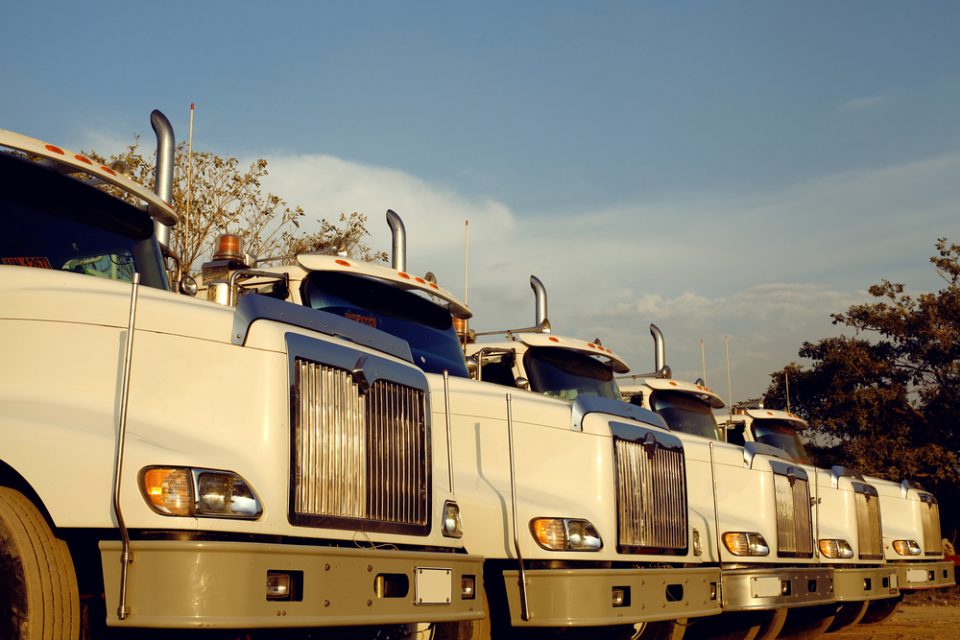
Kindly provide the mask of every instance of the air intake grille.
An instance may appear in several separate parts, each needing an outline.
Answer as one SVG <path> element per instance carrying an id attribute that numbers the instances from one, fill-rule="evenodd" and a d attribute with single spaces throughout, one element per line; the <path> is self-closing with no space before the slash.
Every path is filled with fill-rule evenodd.
<path id="1" fill-rule="evenodd" d="M 297 524 L 338 528 L 424 533 L 429 531 L 429 459 L 427 443 L 424 394 L 420 390 L 384 380 L 375 380 L 364 395 L 351 372 L 297 358 L 295 364 L 292 520 Z"/>
<path id="2" fill-rule="evenodd" d="M 614 438 L 617 470 L 618 538 L 620 551 L 642 553 L 685 553 L 687 546 L 687 507 L 685 483 L 684 454 L 678 440 L 676 446 L 668 446 L 658 442 L 650 431 L 643 440 Z"/>
<path id="3" fill-rule="evenodd" d="M 791 474 L 774 473 L 778 538 L 778 556 L 795 557 L 813 557 L 812 521 L 809 484 L 806 478 Z"/>
<path id="4" fill-rule="evenodd" d="M 921 498 L 922 502 L 920 507 L 924 538 L 923 545 L 925 555 L 934 556 L 938 556 L 943 553 L 938 502 L 932 495 L 926 494 L 921 494 Z"/>
<path id="5" fill-rule="evenodd" d="M 875 489 L 871 486 L 854 483 L 854 496 L 857 521 L 859 554 L 861 559 L 879 559 L 883 558 L 882 539 L 879 500 Z"/>

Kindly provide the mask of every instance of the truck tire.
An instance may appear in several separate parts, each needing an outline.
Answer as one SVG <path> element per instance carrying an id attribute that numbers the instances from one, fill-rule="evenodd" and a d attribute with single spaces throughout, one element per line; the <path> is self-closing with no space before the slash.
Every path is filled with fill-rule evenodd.
<path id="1" fill-rule="evenodd" d="M 836 616 L 838 608 L 837 604 L 829 604 L 810 607 L 802 607 L 790 609 L 787 616 L 785 625 L 778 636 L 778 640 L 804 640 L 821 636 L 833 622 Z"/>
<path id="2" fill-rule="evenodd" d="M 775 640 L 785 625 L 788 613 L 788 609 L 784 608 L 780 608 L 765 613 L 757 633 L 754 640 Z"/>
<path id="3" fill-rule="evenodd" d="M 840 608 L 833 622 L 827 629 L 827 633 L 833 633 L 850 627 L 859 623 L 868 610 L 869 601 L 863 601 L 861 602 L 848 602 L 841 604 Z"/>
<path id="4" fill-rule="evenodd" d="M 687 640 L 755 640 L 762 627 L 766 624 L 770 612 L 760 611 L 762 612 L 732 612 L 696 619 L 687 633 Z"/>
<path id="5" fill-rule="evenodd" d="M 42 515 L 28 498 L 14 489 L 0 486 L 0 616 L 0 637 L 15 640 L 77 640 L 80 630 L 80 608 L 76 575 L 68 548 L 62 540 L 56 538 Z"/>
<path id="6" fill-rule="evenodd" d="M 894 614 L 903 598 L 902 594 L 896 597 L 877 600 L 871 602 L 866 613 L 861 620 L 861 624 L 876 624 L 884 622 Z"/>
<path id="7" fill-rule="evenodd" d="M 636 631 L 631 640 L 681 640 L 684 636 L 688 626 L 686 618 L 678 620 L 644 623 L 639 624 L 635 626 Z"/>

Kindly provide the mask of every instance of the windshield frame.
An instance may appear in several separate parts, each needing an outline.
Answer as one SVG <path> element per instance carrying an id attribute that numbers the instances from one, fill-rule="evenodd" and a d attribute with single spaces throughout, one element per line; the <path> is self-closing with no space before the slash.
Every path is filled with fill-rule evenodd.
<path id="1" fill-rule="evenodd" d="M 776 418 L 766 418 L 760 419 L 754 418 L 750 425 L 751 436 L 754 441 L 776 447 L 786 451 L 793 461 L 803 464 L 812 464 L 811 458 L 804 445 L 795 427 L 788 421 Z M 763 433 L 758 433 L 758 426 L 762 429 L 770 431 Z"/>
<path id="2" fill-rule="evenodd" d="M 689 393 L 673 390 L 652 390 L 649 396 L 649 401 L 651 409 L 663 418 L 671 430 L 717 441 L 721 440 L 719 428 L 709 403 Z M 695 418 L 695 423 L 691 424 L 691 420 L 681 421 L 676 418 L 691 418 Z M 657 407 L 659 402 L 664 402 L 666 406 Z M 665 413 L 666 408 L 672 410 Z M 709 429 L 707 424 L 706 420 L 709 420 Z"/>
<path id="3" fill-rule="evenodd" d="M 160 247 L 155 237 L 153 221 L 149 214 L 90 185 L 9 153 L 0 153 L 0 207 L 3 211 L 10 249 L 0 247 L 4 255 L 0 259 L 3 264 L 35 267 L 102 277 L 120 282 L 131 282 L 134 271 L 139 272 L 142 285 L 169 291 L 169 285 Z M 131 262 L 122 264 L 112 263 L 111 257 L 128 256 Z M 26 245 L 24 249 L 17 248 L 18 239 Z M 97 266 L 107 266 L 107 272 Z"/>
<path id="4" fill-rule="evenodd" d="M 415 292 L 399 288 L 386 281 L 360 274 L 331 271 L 313 271 L 305 276 L 299 289 L 303 306 L 324 311 L 370 326 L 407 342 L 415 364 L 427 373 L 442 373 L 445 369 L 450 376 L 469 378 L 466 361 L 449 311 Z"/>
<path id="5" fill-rule="evenodd" d="M 569 349 L 529 346 L 523 356 L 523 367 L 532 391 L 572 402 L 581 396 L 593 396 L 622 401 L 616 384 L 612 367 L 593 356 Z M 593 376 L 589 375 L 590 371 L 601 375 Z M 566 380 L 564 384 L 556 384 L 562 380 Z M 561 369 L 560 364 L 566 365 L 565 369 Z"/>

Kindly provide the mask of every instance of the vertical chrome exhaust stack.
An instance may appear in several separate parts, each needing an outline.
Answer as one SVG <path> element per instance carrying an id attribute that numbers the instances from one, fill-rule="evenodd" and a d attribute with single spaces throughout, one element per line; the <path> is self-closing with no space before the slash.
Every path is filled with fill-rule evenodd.
<path id="1" fill-rule="evenodd" d="M 406 237 L 404 225 L 399 215 L 391 209 L 386 212 L 386 218 L 392 234 L 392 244 L 391 267 L 399 271 L 406 271 Z"/>
<path id="2" fill-rule="evenodd" d="M 665 341 L 662 333 L 656 325 L 651 323 L 650 326 L 650 333 L 654 339 L 655 351 L 655 376 L 659 378 L 672 378 L 672 372 L 669 366 L 665 362 Z"/>
<path id="3" fill-rule="evenodd" d="M 551 327 L 547 313 L 547 296 L 545 288 L 541 281 L 534 275 L 530 275 L 530 285 L 535 294 L 535 330 L 542 333 L 551 333 Z"/>
<path id="4" fill-rule="evenodd" d="M 173 128 L 166 116 L 157 109 L 151 112 L 151 124 L 155 132 L 157 140 L 157 151 L 155 181 L 155 193 L 168 204 L 173 205 L 173 181 L 175 158 L 175 141 Z M 154 220 L 155 233 L 160 244 L 168 248 L 170 247 L 171 227 Z"/>

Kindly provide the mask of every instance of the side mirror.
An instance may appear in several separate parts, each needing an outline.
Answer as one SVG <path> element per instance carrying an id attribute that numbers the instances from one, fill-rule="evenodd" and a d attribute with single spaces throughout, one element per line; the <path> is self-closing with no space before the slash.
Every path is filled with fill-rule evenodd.
<path id="1" fill-rule="evenodd" d="M 197 296 L 198 288 L 196 280 L 192 276 L 184 275 L 179 282 L 179 290 L 181 294 L 193 297 Z"/>
<path id="2" fill-rule="evenodd" d="M 530 386 L 529 380 L 524 377 L 517 377 L 515 380 L 515 384 L 519 389 L 529 390 Z"/>

